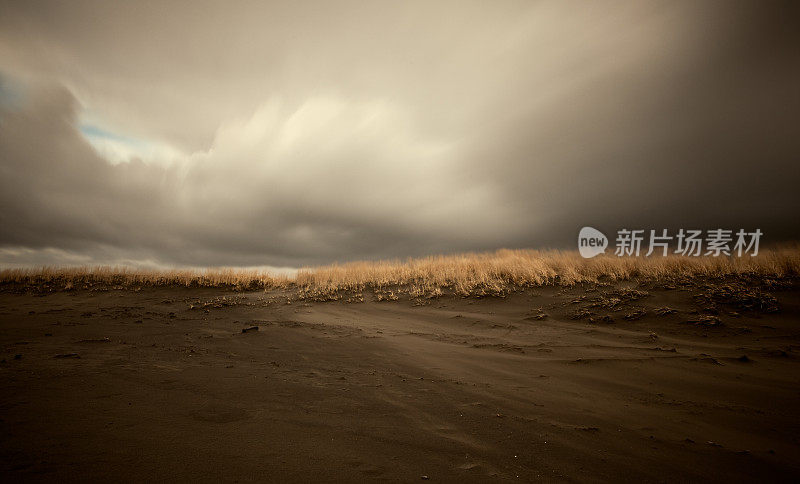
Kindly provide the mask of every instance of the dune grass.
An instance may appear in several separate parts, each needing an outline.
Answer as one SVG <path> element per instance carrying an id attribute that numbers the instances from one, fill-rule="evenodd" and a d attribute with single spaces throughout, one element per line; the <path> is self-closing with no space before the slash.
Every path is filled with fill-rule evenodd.
<path id="1" fill-rule="evenodd" d="M 290 286 L 289 277 L 275 275 L 267 272 L 225 268 L 201 270 L 142 270 L 124 267 L 96 266 L 94 267 L 47 267 L 36 269 L 8 269 L 0 271 L 0 284 L 7 285 L 38 286 L 49 288 L 66 290 L 99 286 L 114 288 L 130 288 L 172 286 L 199 287 L 226 287 L 244 290 L 265 289 Z"/>
<path id="2" fill-rule="evenodd" d="M 566 286 L 583 283 L 612 282 L 637 278 L 650 280 L 679 282 L 699 278 L 715 278 L 733 276 L 785 279 L 800 274 L 800 248 L 784 248 L 761 252 L 757 257 L 631 257 L 601 256 L 591 259 L 584 259 L 575 251 L 501 250 L 493 253 L 471 253 L 447 256 L 436 256 L 398 261 L 356 262 L 300 270 L 293 282 L 306 294 L 322 296 L 341 291 L 361 290 L 365 288 L 390 289 L 413 296 L 435 296 L 447 290 L 460 295 L 500 295 L 513 288 L 552 285 Z"/>
<path id="3" fill-rule="evenodd" d="M 516 288 L 550 285 L 568 286 L 581 283 L 609 282 L 636 279 L 679 282 L 702 278 L 741 276 L 768 279 L 784 279 L 797 277 L 800 272 L 800 247 L 788 247 L 763 251 L 756 257 L 621 257 L 602 255 L 592 259 L 584 259 L 574 251 L 501 250 L 490 253 L 469 253 L 418 258 L 403 260 L 363 261 L 301 269 L 293 276 L 250 270 L 225 269 L 152 271 L 118 267 L 90 267 L 23 269 L 0 270 L 0 284 L 4 286 L 35 288 L 45 291 L 96 288 L 132 289 L 159 286 L 214 287 L 242 290 L 262 290 L 279 288 L 295 291 L 298 297 L 319 300 L 340 299 L 343 294 L 371 290 L 383 299 L 395 299 L 399 293 L 414 297 L 434 297 L 448 292 L 466 296 L 501 295 Z"/>

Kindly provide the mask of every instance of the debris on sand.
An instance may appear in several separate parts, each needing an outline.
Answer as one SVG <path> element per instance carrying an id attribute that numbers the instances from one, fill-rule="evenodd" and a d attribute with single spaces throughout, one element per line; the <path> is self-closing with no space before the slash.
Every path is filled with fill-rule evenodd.
<path id="1" fill-rule="evenodd" d="M 647 297 L 650 295 L 647 291 L 644 291 L 632 289 L 619 289 L 611 292 L 609 294 L 624 300 L 636 300 Z"/>
<path id="2" fill-rule="evenodd" d="M 713 327 L 722 326 L 723 324 L 719 317 L 712 315 L 707 315 L 695 320 L 687 320 L 686 323 L 693 324 L 699 326 Z"/>
<path id="3" fill-rule="evenodd" d="M 248 328 L 243 328 L 241 332 L 243 333 L 254 332 L 259 331 L 259 327 L 257 326 L 253 326 Z"/>
<path id="4" fill-rule="evenodd" d="M 396 301 L 400 298 L 393 292 L 395 291 L 387 290 L 375 289 L 374 294 L 375 292 L 375 297 L 377 301 Z"/>
<path id="5" fill-rule="evenodd" d="M 548 314 L 543 311 L 541 307 L 533 310 L 528 313 L 532 313 L 532 315 L 526 317 L 525 320 L 532 321 L 539 321 L 544 320 L 548 318 Z"/>
<path id="6" fill-rule="evenodd" d="M 734 306 L 745 311 L 754 311 L 766 313 L 774 313 L 780 310 L 777 299 L 771 294 L 758 287 L 753 287 L 745 281 L 733 281 L 728 283 L 705 284 L 702 288 L 702 292 L 694 296 L 699 304 L 709 304 L 720 303 Z"/>
<path id="7" fill-rule="evenodd" d="M 662 307 L 656 308 L 652 311 L 657 315 L 662 316 L 675 313 L 678 311 L 674 309 L 666 306 Z"/>
<path id="8" fill-rule="evenodd" d="M 220 296 L 204 301 L 197 299 L 190 303 L 189 310 L 202 309 L 200 310 L 217 309 L 246 304 L 247 300 L 245 296 L 237 295 L 233 296 Z"/>
<path id="9" fill-rule="evenodd" d="M 624 319 L 631 321 L 639 320 L 647 314 L 647 310 L 640 308 L 639 308 L 629 313 L 625 314 Z"/>
<path id="10" fill-rule="evenodd" d="M 717 359 L 708 354 L 702 353 L 697 358 L 693 358 L 690 360 L 695 361 L 699 361 L 706 362 L 721 366 L 724 366 L 724 363 L 721 362 Z"/>
<path id="11" fill-rule="evenodd" d="M 591 317 L 594 313 L 586 309 L 581 309 L 574 311 L 570 316 L 571 319 L 575 319 L 576 320 Z"/>
<path id="12" fill-rule="evenodd" d="M 63 354 L 58 354 L 54 356 L 54 358 L 65 359 L 70 358 L 74 358 L 76 359 L 81 357 L 76 353 L 65 353 Z"/>

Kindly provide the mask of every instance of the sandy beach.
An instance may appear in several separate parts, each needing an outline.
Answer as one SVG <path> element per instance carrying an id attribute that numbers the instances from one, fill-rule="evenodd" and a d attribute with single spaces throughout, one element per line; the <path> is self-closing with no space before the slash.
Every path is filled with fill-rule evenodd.
<path id="1" fill-rule="evenodd" d="M 236 292 L 210 288 L 144 288 L 140 290 L 75 290 L 43 294 L 7 291 L 0 294 L 0 409 L 0 466 L 7 479 L 16 481 L 161 480 L 301 482 L 371 480 L 461 482 L 512 481 L 794 481 L 800 474 L 800 366 L 800 296 L 790 287 L 775 291 L 779 313 L 717 305 L 711 317 L 699 289 L 642 287 L 633 282 L 608 286 L 543 287 L 518 291 L 505 298 L 466 298 L 451 296 L 421 300 L 378 301 L 368 294 L 363 303 L 298 301 L 281 291 Z"/>

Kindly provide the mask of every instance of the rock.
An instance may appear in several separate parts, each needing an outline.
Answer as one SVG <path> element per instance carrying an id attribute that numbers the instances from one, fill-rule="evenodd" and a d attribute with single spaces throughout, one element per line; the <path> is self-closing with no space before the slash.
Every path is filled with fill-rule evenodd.
<path id="1" fill-rule="evenodd" d="M 102 338 L 92 339 L 87 339 L 79 340 L 78 343 L 103 343 L 110 342 L 110 338 L 106 337 Z"/>

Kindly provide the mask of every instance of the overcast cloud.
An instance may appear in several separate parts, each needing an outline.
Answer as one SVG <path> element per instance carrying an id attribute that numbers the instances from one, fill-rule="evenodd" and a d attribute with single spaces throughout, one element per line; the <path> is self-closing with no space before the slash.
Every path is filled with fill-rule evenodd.
<path id="1" fill-rule="evenodd" d="M 798 9 L 790 3 L 754 2 L 271 2 L 47 2 L 0 2 L 0 266 L 113 263 L 152 266 L 299 266 L 340 261 L 520 247 L 574 247 L 578 229 L 587 224 L 610 232 L 620 228 L 762 228 L 766 243 L 800 238 L 797 161 L 800 150 L 800 43 Z"/>

